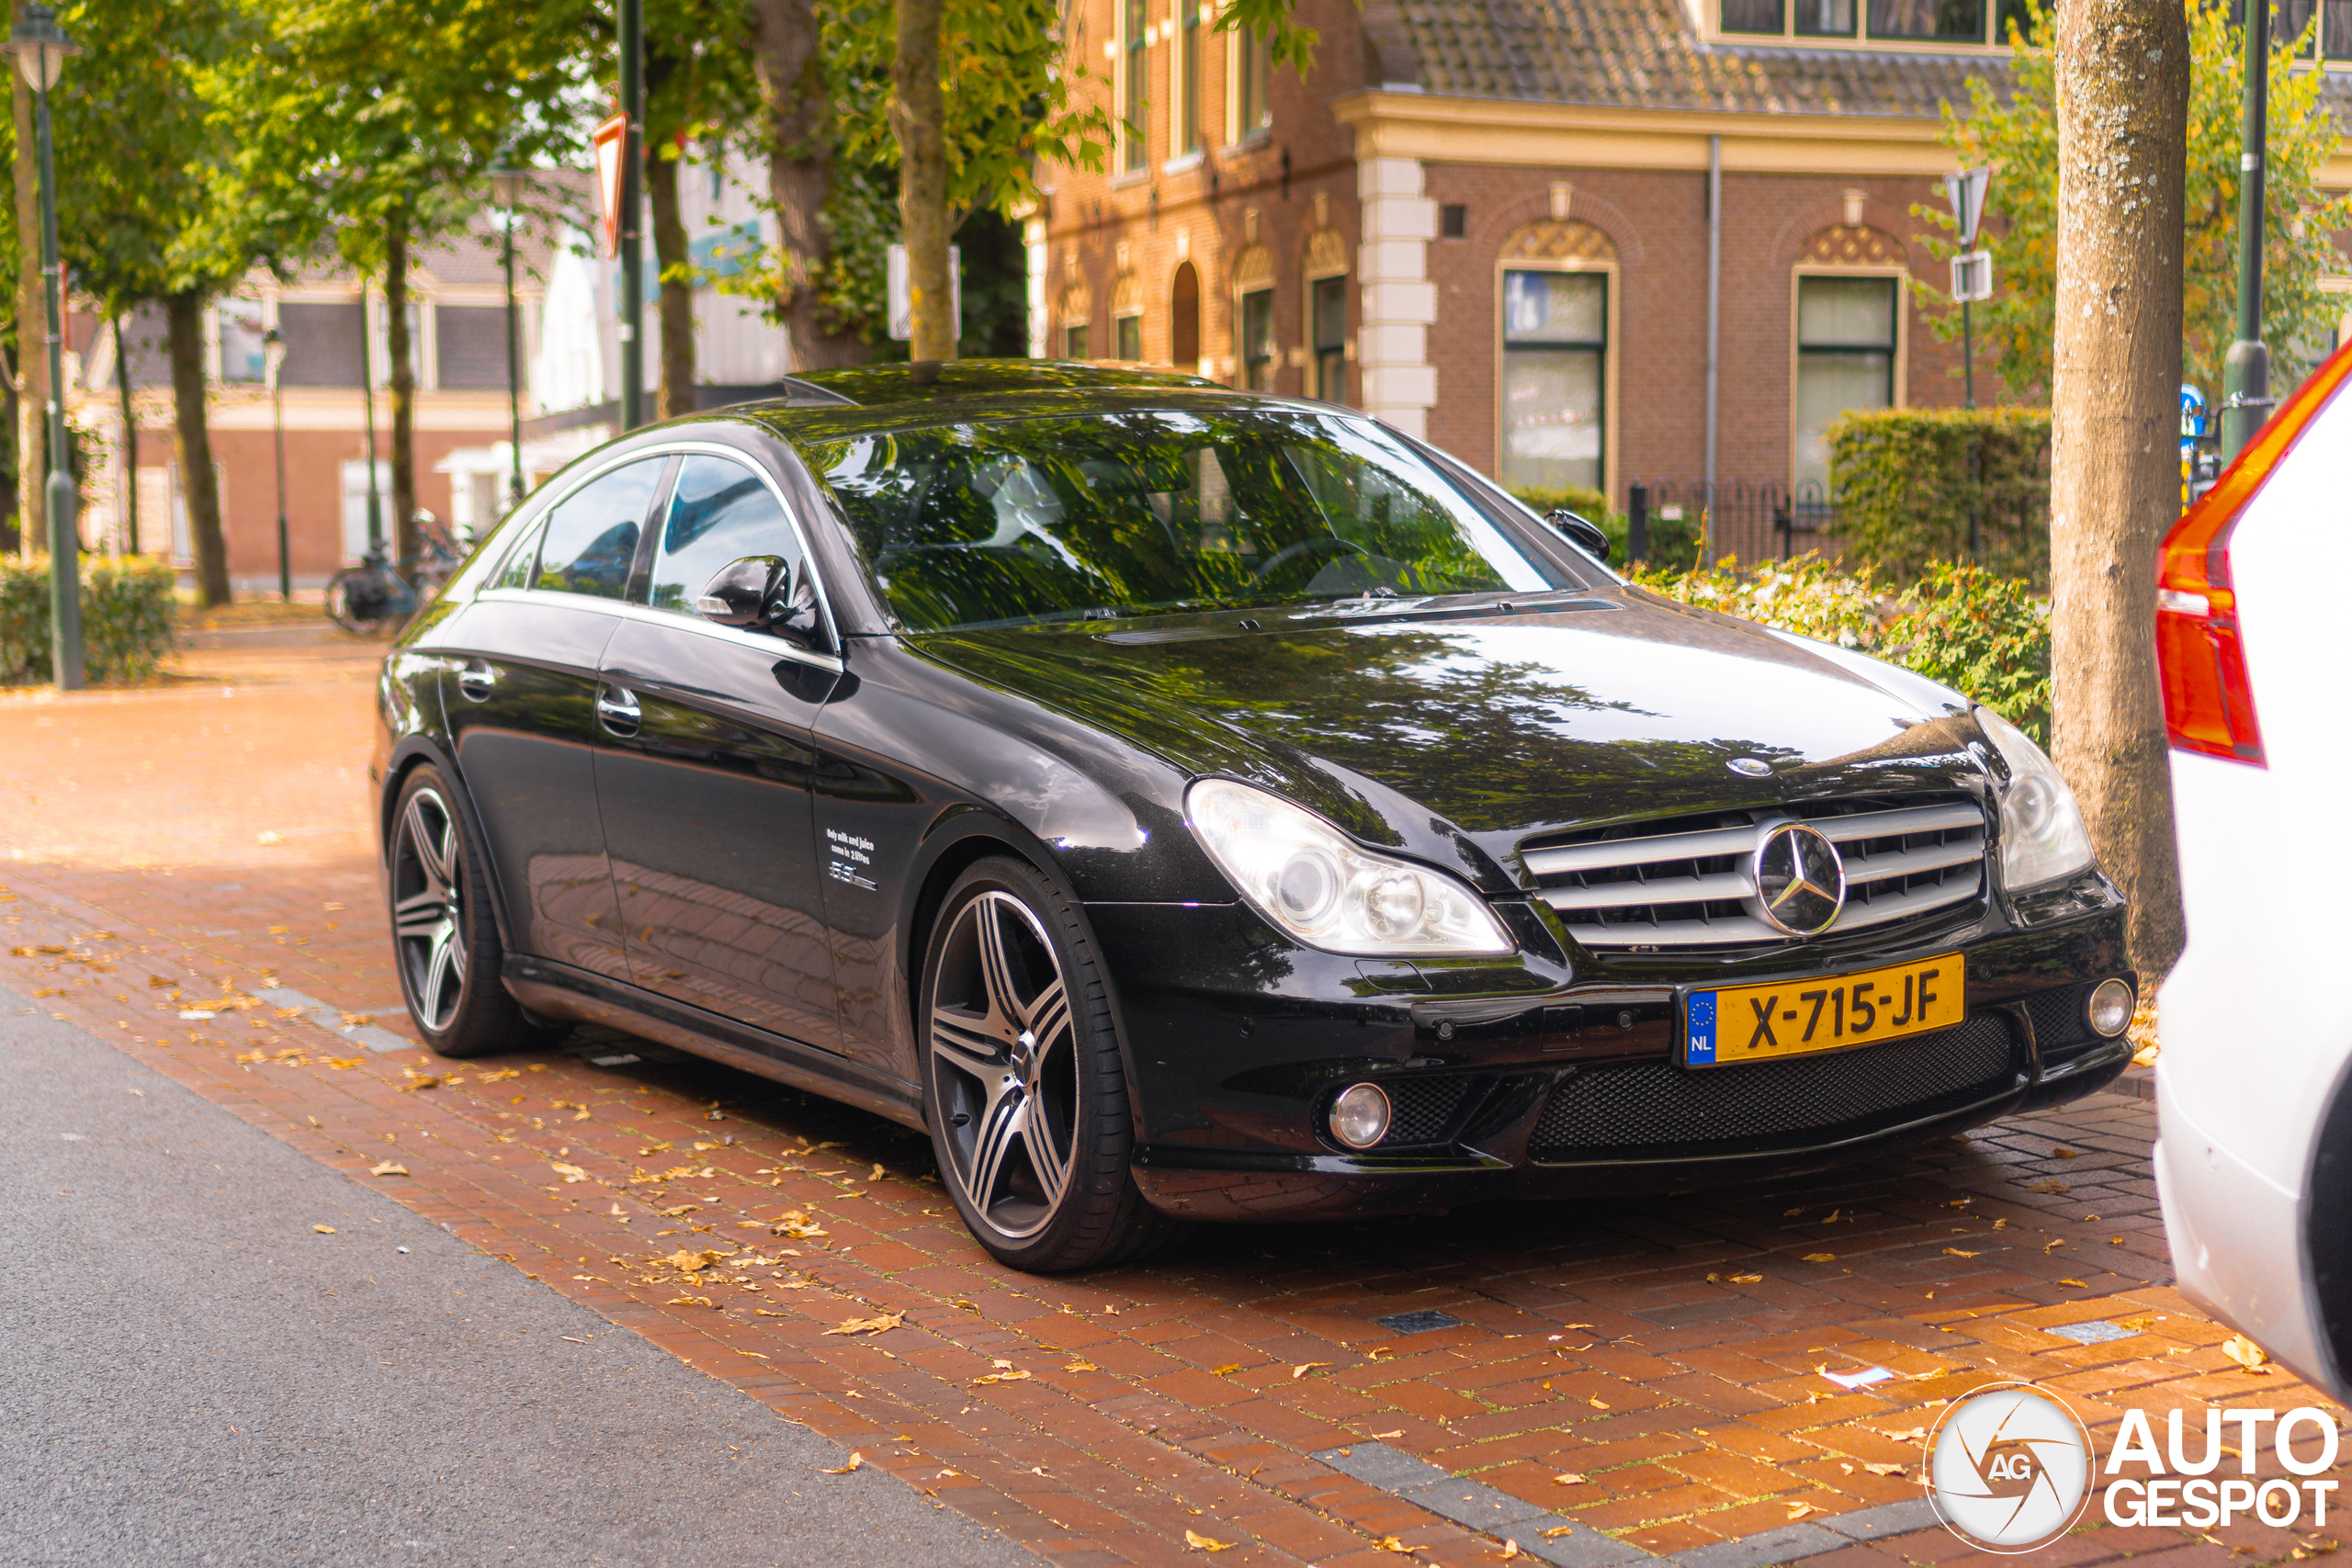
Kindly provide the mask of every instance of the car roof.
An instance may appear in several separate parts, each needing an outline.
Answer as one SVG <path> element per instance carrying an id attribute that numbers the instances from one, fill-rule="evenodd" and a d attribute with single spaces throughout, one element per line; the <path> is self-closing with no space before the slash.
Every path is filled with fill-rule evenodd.
<path id="1" fill-rule="evenodd" d="M 1216 388 L 1216 383 L 1174 372 L 1079 362 L 1023 359 L 966 359 L 944 362 L 879 364 L 805 374 L 787 378 L 793 389 L 810 388 L 839 402 L 870 408 L 974 397 L 1047 391 L 1125 389 Z"/>

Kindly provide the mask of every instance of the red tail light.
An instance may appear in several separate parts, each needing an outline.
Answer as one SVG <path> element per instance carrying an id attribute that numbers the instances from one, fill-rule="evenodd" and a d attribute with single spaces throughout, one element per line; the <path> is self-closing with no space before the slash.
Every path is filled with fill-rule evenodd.
<path id="1" fill-rule="evenodd" d="M 2352 371 L 2352 343 L 2347 343 L 2306 380 L 2270 420 L 2213 487 L 2173 528 L 2161 547 L 2157 570 L 2156 647 L 2168 734 L 2174 748 L 2267 766 L 2247 672 L 2229 560 L 2230 538 L 2241 516 L 2278 463 Z"/>

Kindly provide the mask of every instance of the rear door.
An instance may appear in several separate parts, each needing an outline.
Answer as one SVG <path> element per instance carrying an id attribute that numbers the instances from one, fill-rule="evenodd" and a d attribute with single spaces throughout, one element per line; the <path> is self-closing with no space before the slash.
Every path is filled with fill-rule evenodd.
<path id="1" fill-rule="evenodd" d="M 520 951 L 615 978 L 628 978 L 616 904 L 597 806 L 594 757 L 599 732 L 595 713 L 600 660 L 618 625 L 643 527 L 669 458 L 659 456 L 628 460 L 593 477 L 556 502 L 534 536 L 522 541 L 492 585 L 444 624 L 436 639 L 450 661 L 443 702 L 460 773 L 482 822 Z"/>
<path id="2" fill-rule="evenodd" d="M 841 670 L 839 660 L 759 632 L 718 626 L 694 611 L 694 601 L 718 570 L 745 556 L 778 556 L 805 572 L 807 553 L 777 488 L 742 457 L 713 448 L 683 452 L 672 494 L 658 521 L 646 585 L 604 652 L 602 705 L 607 734 L 596 765 L 597 788 L 631 969 L 638 985 L 669 998 L 825 1050 L 839 1051 L 831 957 L 826 943 L 810 806 L 811 725 Z M 616 710 L 634 715 L 625 734 Z"/>

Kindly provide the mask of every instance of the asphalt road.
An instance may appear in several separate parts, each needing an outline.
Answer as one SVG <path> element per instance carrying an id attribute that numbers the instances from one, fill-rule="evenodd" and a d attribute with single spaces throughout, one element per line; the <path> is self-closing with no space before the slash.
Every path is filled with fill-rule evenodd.
<path id="1" fill-rule="evenodd" d="M 1037 1558 L 875 1470 L 827 1476 L 844 1451 L 442 1232 L 388 1198 L 309 1159 L 77 1029 L 26 1009 L 0 990 L 0 1562 L 12 1565 L 413 1564 L 805 1564 L 1036 1568 Z"/>

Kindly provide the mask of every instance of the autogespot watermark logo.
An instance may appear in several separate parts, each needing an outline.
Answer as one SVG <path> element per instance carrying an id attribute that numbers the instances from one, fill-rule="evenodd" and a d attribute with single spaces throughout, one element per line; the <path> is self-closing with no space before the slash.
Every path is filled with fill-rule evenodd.
<path id="1" fill-rule="evenodd" d="M 2094 1453 L 2088 1431 L 2065 1404 L 2031 1383 L 2011 1382 L 1984 1387 L 1949 1405 L 1928 1438 L 1928 1490 L 1939 1517 L 1951 1532 L 1982 1550 L 2004 1553 L 2032 1551 L 2064 1534 L 2079 1519 L 2089 1499 Z"/>
<path id="2" fill-rule="evenodd" d="M 2096 1485 L 2106 1481 L 2103 1510 L 2109 1524 L 2211 1529 L 2248 1516 L 2274 1528 L 2324 1525 L 2336 1480 L 2315 1479 L 2336 1463 L 2340 1439 L 2335 1419 L 2314 1406 L 2289 1410 L 2207 1408 L 2199 1430 L 2177 1409 L 2164 1417 L 2165 1447 L 2145 1411 L 2127 1409 L 2102 1465 L 2087 1428 L 2060 1397 L 2030 1382 L 2002 1382 L 1983 1387 L 1950 1404 L 1928 1436 L 1927 1486 L 1939 1517 L 1951 1532 L 1983 1551 L 2008 1554 L 2036 1551 L 2064 1535 L 2085 1515 Z M 2266 1430 L 2278 1467 L 2298 1479 L 2256 1479 Z M 2238 1477 L 2213 1476 L 2229 1456 L 2237 1458 Z M 2234 1444 L 2224 1434 L 2227 1424 L 2237 1427 Z"/>

